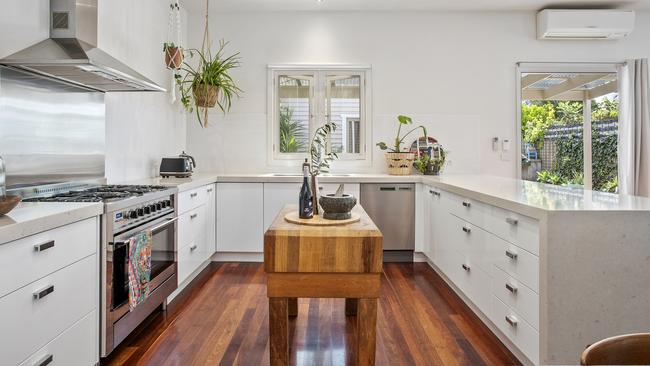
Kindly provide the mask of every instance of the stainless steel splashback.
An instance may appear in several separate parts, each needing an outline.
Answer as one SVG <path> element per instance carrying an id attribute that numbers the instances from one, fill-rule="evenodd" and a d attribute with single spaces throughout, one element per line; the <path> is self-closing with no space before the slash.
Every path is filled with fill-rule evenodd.
<path id="1" fill-rule="evenodd" d="M 12 189 L 28 186 L 73 181 L 103 179 L 104 175 L 105 149 L 105 115 L 104 94 L 99 92 L 90 92 L 0 66 L 0 155 L 5 159 L 7 188 Z"/>

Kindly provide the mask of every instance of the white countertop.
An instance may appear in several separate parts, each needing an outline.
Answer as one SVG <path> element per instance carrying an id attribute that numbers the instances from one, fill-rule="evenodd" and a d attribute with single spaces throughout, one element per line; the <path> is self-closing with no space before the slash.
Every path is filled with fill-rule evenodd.
<path id="1" fill-rule="evenodd" d="M 67 202 L 63 203 L 51 202 L 21 202 L 17 207 L 6 215 L 0 216 L 0 244 L 8 242 L 24 237 L 65 225 L 91 217 L 97 216 L 103 213 L 104 206 L 103 203 L 79 203 Z"/>
<path id="2" fill-rule="evenodd" d="M 318 176 L 319 183 L 424 183 L 481 201 L 530 216 L 538 217 L 549 211 L 650 211 L 650 198 L 621 195 L 585 190 L 579 187 L 557 186 L 509 178 L 484 175 L 454 175 L 426 176 L 420 175 L 394 176 L 386 174 L 333 174 Z M 152 184 L 176 186 L 181 191 L 216 182 L 269 183 L 298 182 L 302 181 L 302 176 L 288 173 L 234 174 L 203 173 L 199 172 L 188 178 L 154 178 L 127 183 L 134 184 Z"/>

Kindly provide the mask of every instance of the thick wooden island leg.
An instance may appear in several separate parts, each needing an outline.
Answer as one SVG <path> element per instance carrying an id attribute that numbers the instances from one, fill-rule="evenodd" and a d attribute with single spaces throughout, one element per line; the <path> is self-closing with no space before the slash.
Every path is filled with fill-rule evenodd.
<path id="1" fill-rule="evenodd" d="M 346 298 L 345 301 L 345 315 L 348 316 L 352 316 L 357 315 L 358 299 L 354 298 Z"/>
<path id="2" fill-rule="evenodd" d="M 375 365 L 376 335 L 377 305 L 377 298 L 371 299 L 358 299 L 357 330 L 357 365 L 360 366 Z"/>
<path id="3" fill-rule="evenodd" d="M 269 329 L 270 351 L 270 364 L 273 366 L 284 366 L 289 364 L 288 343 L 288 298 L 269 298 Z"/>
<path id="4" fill-rule="evenodd" d="M 288 298 L 288 315 L 291 317 L 296 317 L 298 314 L 298 299 L 296 298 Z"/>

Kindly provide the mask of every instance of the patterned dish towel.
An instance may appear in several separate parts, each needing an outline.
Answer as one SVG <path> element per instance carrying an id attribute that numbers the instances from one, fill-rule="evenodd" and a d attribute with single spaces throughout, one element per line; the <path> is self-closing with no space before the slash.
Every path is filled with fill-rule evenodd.
<path id="1" fill-rule="evenodd" d="M 128 264 L 129 296 L 129 307 L 131 311 L 139 304 L 146 300 L 150 293 L 149 285 L 151 273 L 152 232 L 148 231 L 129 238 L 129 260 Z"/>

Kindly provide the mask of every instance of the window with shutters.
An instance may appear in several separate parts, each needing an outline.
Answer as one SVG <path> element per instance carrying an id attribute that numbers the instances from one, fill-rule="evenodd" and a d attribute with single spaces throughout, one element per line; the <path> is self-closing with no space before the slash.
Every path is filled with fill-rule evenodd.
<path id="1" fill-rule="evenodd" d="M 370 74 L 370 67 L 321 66 L 317 67 L 297 66 L 269 66 L 269 113 L 271 156 L 271 161 L 301 161 L 309 154 L 310 142 L 315 130 L 326 123 L 332 122 L 338 127 L 331 135 L 327 145 L 327 149 L 338 154 L 340 160 L 366 160 L 368 156 L 369 130 L 367 114 L 369 107 L 369 98 L 368 85 Z"/>

